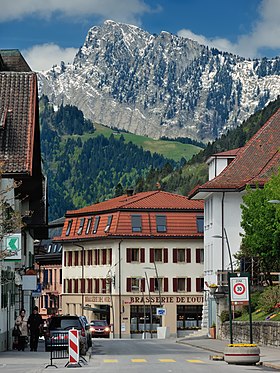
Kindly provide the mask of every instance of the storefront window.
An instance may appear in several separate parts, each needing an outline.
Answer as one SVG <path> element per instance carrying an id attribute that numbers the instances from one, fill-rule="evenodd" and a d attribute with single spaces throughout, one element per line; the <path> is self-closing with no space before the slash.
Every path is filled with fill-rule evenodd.
<path id="1" fill-rule="evenodd" d="M 199 327 L 201 326 L 202 316 L 202 306 L 200 305 L 180 305 L 178 306 L 177 307 L 177 329 L 189 329 Z"/>
<path id="2" fill-rule="evenodd" d="M 144 308 L 144 305 L 138 306 L 131 306 L 130 312 L 131 314 L 130 325 L 130 329 L 132 333 L 140 333 L 144 331 L 146 325 L 146 330 L 147 332 L 151 331 L 154 332 L 156 331 L 158 326 L 160 326 L 160 318 L 156 316 L 156 308 L 159 306 L 152 306 L 152 324 L 150 324 L 150 319 L 151 309 L 149 304 L 146 304 Z"/>

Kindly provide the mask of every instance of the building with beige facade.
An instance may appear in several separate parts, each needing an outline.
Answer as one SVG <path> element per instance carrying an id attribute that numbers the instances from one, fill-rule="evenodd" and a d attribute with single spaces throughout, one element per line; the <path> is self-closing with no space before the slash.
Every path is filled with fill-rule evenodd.
<path id="1" fill-rule="evenodd" d="M 98 319 L 107 319 L 112 326 L 112 336 L 120 338 L 132 337 L 145 331 L 149 336 L 156 332 L 159 326 L 166 327 L 171 336 L 176 336 L 178 330 L 201 326 L 203 295 L 203 202 L 189 200 L 185 197 L 157 190 L 121 196 L 77 210 L 67 212 L 61 236 L 54 239 L 63 245 L 62 273 L 63 285 L 61 297 L 62 314 L 84 314 L 89 320 Z"/>

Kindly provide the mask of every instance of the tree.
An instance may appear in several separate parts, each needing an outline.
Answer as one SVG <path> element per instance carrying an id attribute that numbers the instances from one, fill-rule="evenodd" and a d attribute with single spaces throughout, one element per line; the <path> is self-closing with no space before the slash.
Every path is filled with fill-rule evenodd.
<path id="1" fill-rule="evenodd" d="M 272 286 L 271 271 L 280 271 L 280 215 L 279 206 L 270 203 L 267 201 L 280 198 L 280 171 L 278 174 L 272 177 L 263 188 L 257 187 L 254 189 L 248 187 L 243 199 L 244 204 L 240 206 L 242 210 L 242 217 L 241 226 L 244 230 L 244 234 L 242 234 L 242 242 L 241 249 L 237 256 L 239 259 L 242 257 L 255 259 L 259 272 L 264 274 L 265 281 Z"/>

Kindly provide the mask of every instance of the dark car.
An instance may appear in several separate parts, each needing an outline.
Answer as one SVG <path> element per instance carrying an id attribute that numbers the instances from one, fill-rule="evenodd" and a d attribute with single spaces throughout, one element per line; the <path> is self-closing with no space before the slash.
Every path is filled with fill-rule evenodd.
<path id="1" fill-rule="evenodd" d="M 92 320 L 90 324 L 90 329 L 92 337 L 94 338 L 98 337 L 109 338 L 110 334 L 110 327 L 107 322 L 106 320 Z"/>
<path id="2" fill-rule="evenodd" d="M 91 334 L 90 330 L 85 318 L 80 316 L 63 315 L 57 315 L 59 316 L 54 316 L 49 319 L 48 327 L 45 333 L 45 350 L 50 351 L 51 347 L 54 349 L 68 349 L 68 345 L 69 341 L 68 334 L 69 330 L 74 328 L 80 331 L 79 336 L 79 346 L 81 355 L 86 355 L 87 350 L 91 347 Z"/>

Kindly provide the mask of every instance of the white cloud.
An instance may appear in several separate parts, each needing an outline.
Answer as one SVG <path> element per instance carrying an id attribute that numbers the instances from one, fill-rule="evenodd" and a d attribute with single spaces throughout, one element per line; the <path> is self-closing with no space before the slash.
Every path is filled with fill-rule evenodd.
<path id="1" fill-rule="evenodd" d="M 152 12 L 153 11 L 150 6 L 146 4 L 144 0 L 79 0 L 79 2 L 76 0 L 14 0 L 10 1 L 4 0 L 0 0 L 0 22 L 20 19 L 31 15 L 46 19 L 57 16 L 58 17 L 75 17 L 76 19 L 80 17 L 86 18 L 91 16 L 99 17 L 103 19 L 113 19 L 120 22 L 126 22 L 136 24 L 140 24 L 140 18 L 143 14 Z"/>
<path id="2" fill-rule="evenodd" d="M 41 45 L 36 45 L 29 49 L 21 51 L 24 57 L 33 71 L 41 71 L 50 69 L 55 64 L 59 65 L 62 60 L 67 64 L 68 62 L 72 63 L 75 55 L 77 52 L 77 48 L 62 48 L 57 45 L 53 44 L 43 44 Z"/>
<path id="3" fill-rule="evenodd" d="M 258 10 L 259 18 L 252 26 L 251 34 L 245 35 L 240 35 L 235 43 L 230 42 L 229 40 L 217 37 L 213 38 L 208 38 L 202 35 L 193 34 L 190 30 L 184 29 L 179 31 L 178 35 L 195 40 L 201 44 L 216 48 L 223 51 L 227 51 L 241 56 L 254 58 L 255 57 L 260 57 L 260 50 L 266 48 L 276 49 L 280 47 L 280 0 L 262 0 L 262 1 Z"/>

